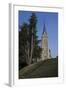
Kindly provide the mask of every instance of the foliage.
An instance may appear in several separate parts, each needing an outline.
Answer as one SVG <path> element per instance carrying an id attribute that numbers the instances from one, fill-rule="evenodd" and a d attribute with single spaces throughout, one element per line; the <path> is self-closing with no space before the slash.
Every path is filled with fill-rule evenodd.
<path id="1" fill-rule="evenodd" d="M 34 59 L 34 62 L 37 61 L 37 58 L 40 58 L 41 54 L 41 49 L 39 45 L 39 42 L 37 34 L 36 26 L 37 22 L 37 18 L 35 14 L 36 13 L 32 13 L 31 17 L 29 19 L 29 24 L 25 23 L 22 23 L 24 24 L 20 27 L 19 36 L 19 69 L 21 69 L 23 65 L 28 65 L 32 63 Z"/>

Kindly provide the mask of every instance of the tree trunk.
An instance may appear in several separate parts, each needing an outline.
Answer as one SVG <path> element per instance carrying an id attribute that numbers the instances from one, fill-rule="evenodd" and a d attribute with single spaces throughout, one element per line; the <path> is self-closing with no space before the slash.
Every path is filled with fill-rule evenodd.
<path id="1" fill-rule="evenodd" d="M 31 42 L 31 49 L 30 54 L 29 63 L 30 65 L 32 61 L 33 49 L 33 29 L 32 27 L 32 31 Z"/>
<path id="2" fill-rule="evenodd" d="M 27 40 L 27 61 L 26 61 L 28 65 L 29 63 L 29 57 L 30 59 L 29 54 L 29 42 Z"/>
<path id="3" fill-rule="evenodd" d="M 27 46 L 26 44 L 27 48 L 27 56 L 26 63 L 29 64 L 29 57 L 30 59 L 29 55 L 30 51 L 29 53 L 30 49 L 29 51 L 30 47 L 29 49 L 29 31 L 27 29 L 27 37 L 28 35 L 27 40 Z"/>

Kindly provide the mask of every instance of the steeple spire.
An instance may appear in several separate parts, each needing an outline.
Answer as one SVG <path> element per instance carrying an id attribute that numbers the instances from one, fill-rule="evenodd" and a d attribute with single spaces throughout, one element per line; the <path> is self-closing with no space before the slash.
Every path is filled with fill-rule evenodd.
<path id="1" fill-rule="evenodd" d="M 46 27 L 44 22 L 43 31 L 43 35 L 45 31 L 46 34 L 47 32 L 46 31 Z"/>

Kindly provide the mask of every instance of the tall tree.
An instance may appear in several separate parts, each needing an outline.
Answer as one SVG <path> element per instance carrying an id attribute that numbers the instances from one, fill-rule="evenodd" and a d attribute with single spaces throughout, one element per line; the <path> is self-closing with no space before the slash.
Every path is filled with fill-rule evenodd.
<path id="1" fill-rule="evenodd" d="M 30 55 L 29 64 L 32 63 L 32 59 L 37 60 L 37 58 L 40 58 L 41 54 L 41 49 L 39 45 L 39 40 L 38 39 L 36 26 L 37 22 L 37 18 L 35 13 L 32 13 L 32 14 L 29 20 L 29 29 L 30 33 L 29 31 L 30 35 Z"/>
<path id="2" fill-rule="evenodd" d="M 28 38 L 27 40 L 28 36 L 27 32 L 28 30 L 28 26 L 25 22 L 21 27 L 19 33 L 19 65 L 21 69 L 22 65 L 25 65 L 28 60 L 28 43 L 27 45 L 28 41 Z"/>
<path id="3" fill-rule="evenodd" d="M 36 62 L 38 57 L 39 59 L 41 55 L 41 49 L 39 45 L 39 40 L 38 39 L 36 26 L 37 22 L 37 18 L 35 14 L 36 13 L 32 13 L 31 17 L 29 19 L 29 26 L 27 23 L 23 23 L 23 24 L 20 29 L 19 36 L 19 65 L 21 69 L 21 65 L 22 67 L 24 63 L 28 64 L 28 65 L 32 63 L 33 62 L 33 58 Z"/>
<path id="4" fill-rule="evenodd" d="M 30 40 L 30 54 L 29 65 L 32 61 L 32 59 L 34 48 L 34 41 L 35 33 L 34 33 L 36 29 L 37 18 L 36 17 L 35 13 L 32 13 L 32 14 L 29 20 L 29 28 Z"/>

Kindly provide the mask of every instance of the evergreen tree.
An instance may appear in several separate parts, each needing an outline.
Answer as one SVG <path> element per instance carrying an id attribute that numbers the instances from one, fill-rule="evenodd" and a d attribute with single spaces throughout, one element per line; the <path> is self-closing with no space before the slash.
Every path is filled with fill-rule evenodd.
<path id="1" fill-rule="evenodd" d="M 37 18 L 35 14 L 36 13 L 32 13 L 32 15 L 29 20 L 29 24 L 30 38 L 30 57 L 29 61 L 30 59 L 29 64 L 32 62 L 32 59 L 37 60 L 37 58 L 39 58 L 41 53 L 41 49 L 38 44 L 39 44 L 37 33 L 36 26 L 37 22 Z"/>
<path id="2" fill-rule="evenodd" d="M 27 64 L 26 61 L 28 59 L 27 56 L 28 58 L 27 49 L 27 42 L 28 38 L 27 40 L 28 36 L 27 33 L 28 29 L 28 25 L 25 23 L 21 26 L 20 30 L 21 29 L 19 32 L 19 68 L 23 67 L 22 66 Z"/>
<path id="3" fill-rule="evenodd" d="M 29 25 L 26 23 L 25 23 L 20 27 L 19 36 L 19 69 L 23 68 L 22 67 L 22 66 L 31 64 L 33 61 L 34 58 L 34 62 L 37 61 L 37 58 L 40 58 L 41 54 L 41 49 L 39 45 L 39 42 L 37 34 L 36 26 L 37 22 L 37 18 L 35 14 L 36 13 L 32 13 L 32 14 L 29 20 Z"/>

